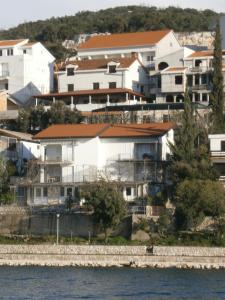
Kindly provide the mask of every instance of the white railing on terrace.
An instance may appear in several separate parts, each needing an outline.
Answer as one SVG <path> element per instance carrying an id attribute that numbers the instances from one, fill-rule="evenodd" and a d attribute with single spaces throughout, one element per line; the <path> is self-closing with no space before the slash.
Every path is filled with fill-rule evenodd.
<path id="1" fill-rule="evenodd" d="M 225 151 L 212 151 L 210 152 L 212 157 L 225 157 Z"/>

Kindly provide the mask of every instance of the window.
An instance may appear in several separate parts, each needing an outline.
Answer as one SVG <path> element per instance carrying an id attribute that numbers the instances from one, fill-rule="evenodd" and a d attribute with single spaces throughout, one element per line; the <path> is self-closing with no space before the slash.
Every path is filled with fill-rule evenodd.
<path id="1" fill-rule="evenodd" d="M 7 49 L 7 54 L 8 56 L 12 56 L 13 54 L 13 49 Z"/>
<path id="2" fill-rule="evenodd" d="M 131 187 L 126 187 L 126 196 L 131 196 Z"/>
<path id="3" fill-rule="evenodd" d="M 207 84 L 207 75 L 206 74 L 202 74 L 201 77 L 201 83 L 203 84 Z"/>
<path id="4" fill-rule="evenodd" d="M 41 188 L 37 187 L 36 190 L 36 197 L 41 197 Z"/>
<path id="5" fill-rule="evenodd" d="M 221 151 L 225 152 L 225 141 L 221 141 Z"/>
<path id="6" fill-rule="evenodd" d="M 116 65 L 110 65 L 109 68 L 109 73 L 116 73 Z"/>
<path id="7" fill-rule="evenodd" d="M 67 196 L 72 196 L 72 188 L 67 188 Z"/>
<path id="8" fill-rule="evenodd" d="M 74 68 L 67 68 L 67 76 L 73 76 L 74 74 Z"/>
<path id="9" fill-rule="evenodd" d="M 48 197 L 48 189 L 49 188 L 45 187 L 43 189 L 43 197 Z"/>
<path id="10" fill-rule="evenodd" d="M 94 82 L 93 84 L 93 88 L 94 90 L 99 89 L 99 83 L 98 82 Z"/>
<path id="11" fill-rule="evenodd" d="M 175 76 L 175 83 L 176 85 L 180 85 L 183 84 L 183 78 L 180 74 L 179 76 Z"/>
<path id="12" fill-rule="evenodd" d="M 61 187 L 60 190 L 60 196 L 63 197 L 65 196 L 64 187 Z"/>
<path id="13" fill-rule="evenodd" d="M 68 84 L 68 92 L 74 91 L 74 84 Z"/>
<path id="14" fill-rule="evenodd" d="M 147 61 L 151 62 L 154 61 L 154 56 L 153 55 L 149 55 L 148 57 L 147 55 Z"/>
<path id="15" fill-rule="evenodd" d="M 0 56 L 4 55 L 3 54 L 2 50 L 0 50 Z"/>
<path id="16" fill-rule="evenodd" d="M 5 89 L 8 90 L 8 83 L 5 83 Z"/>
<path id="17" fill-rule="evenodd" d="M 144 87 L 145 86 L 141 85 L 140 91 L 143 95 L 144 91 Z"/>
<path id="18" fill-rule="evenodd" d="M 16 139 L 10 138 L 9 141 L 8 150 L 11 151 L 16 151 Z"/>
<path id="19" fill-rule="evenodd" d="M 202 96 L 202 100 L 203 102 L 207 102 L 208 100 L 207 93 L 203 93 Z"/>
<path id="20" fill-rule="evenodd" d="M 109 82 L 109 89 L 115 89 L 116 87 L 116 82 Z"/>
<path id="21" fill-rule="evenodd" d="M 199 102 L 200 100 L 200 94 L 196 93 L 194 95 L 195 102 Z"/>
<path id="22" fill-rule="evenodd" d="M 23 51 L 23 54 L 26 54 L 27 52 L 27 50 L 25 48 Z"/>

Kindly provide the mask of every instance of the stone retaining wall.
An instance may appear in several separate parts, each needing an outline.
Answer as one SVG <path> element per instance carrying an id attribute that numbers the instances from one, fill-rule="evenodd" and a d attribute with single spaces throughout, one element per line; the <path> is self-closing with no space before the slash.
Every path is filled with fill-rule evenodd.
<path id="1" fill-rule="evenodd" d="M 159 246 L 154 246 L 153 249 L 153 255 L 158 256 L 182 256 L 201 257 L 225 257 L 225 248 L 213 247 L 177 247 Z"/>

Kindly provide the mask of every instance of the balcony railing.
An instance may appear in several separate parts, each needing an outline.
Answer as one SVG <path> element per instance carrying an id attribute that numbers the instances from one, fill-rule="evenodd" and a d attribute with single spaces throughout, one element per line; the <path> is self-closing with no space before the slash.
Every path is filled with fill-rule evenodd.
<path id="1" fill-rule="evenodd" d="M 211 151 L 210 155 L 211 153 L 211 157 L 218 157 L 225 158 L 225 151 Z"/>
<path id="2" fill-rule="evenodd" d="M 63 164 L 71 164 L 73 162 L 72 159 L 64 159 L 61 157 L 55 157 L 42 159 L 40 156 L 37 161 L 39 163 L 37 164 L 44 165 L 48 165 Z"/>
<path id="3" fill-rule="evenodd" d="M 210 88 L 208 84 L 198 84 L 200 85 L 196 85 L 192 86 L 192 87 L 193 92 L 195 90 L 210 90 Z"/>

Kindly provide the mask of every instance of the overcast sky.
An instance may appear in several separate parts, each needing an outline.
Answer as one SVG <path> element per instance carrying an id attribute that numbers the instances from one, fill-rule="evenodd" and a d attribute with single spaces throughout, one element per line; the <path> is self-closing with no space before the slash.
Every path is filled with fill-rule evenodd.
<path id="1" fill-rule="evenodd" d="M 6 28 L 14 26 L 25 21 L 44 19 L 54 16 L 72 15 L 81 10 L 95 10 L 122 5 L 145 5 L 161 7 L 171 6 L 186 7 L 191 7 L 199 9 L 212 9 L 221 12 L 225 12 L 225 0 L 17 0 L 7 1 L 7 0 L 2 3 L 2 8 L 0 11 L 0 28 Z"/>

